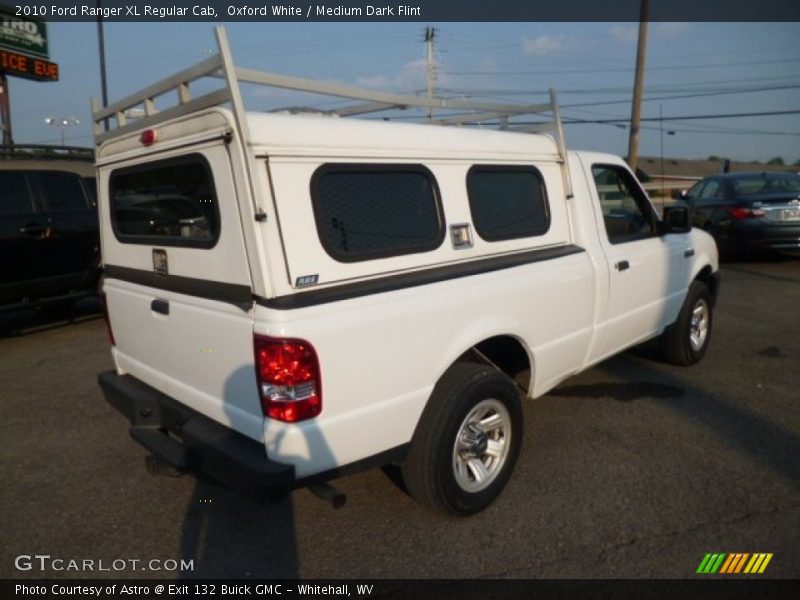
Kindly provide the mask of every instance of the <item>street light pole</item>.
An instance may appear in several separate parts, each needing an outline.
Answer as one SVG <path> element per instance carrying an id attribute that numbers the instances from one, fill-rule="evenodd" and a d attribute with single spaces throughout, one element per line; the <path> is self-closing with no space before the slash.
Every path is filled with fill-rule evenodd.
<path id="1" fill-rule="evenodd" d="M 46 117 L 44 122 L 48 125 L 60 127 L 61 137 L 61 143 L 62 147 L 66 147 L 65 138 L 65 132 L 67 127 L 80 124 L 80 121 L 74 117 L 62 117 L 60 118 Z"/>

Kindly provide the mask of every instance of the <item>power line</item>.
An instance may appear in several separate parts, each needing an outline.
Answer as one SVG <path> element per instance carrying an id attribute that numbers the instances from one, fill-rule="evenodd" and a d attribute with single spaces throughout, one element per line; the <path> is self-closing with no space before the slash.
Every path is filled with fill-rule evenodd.
<path id="1" fill-rule="evenodd" d="M 619 68 L 592 69 L 566 70 L 565 69 L 536 71 L 528 70 L 506 71 L 481 70 L 469 71 L 453 71 L 449 74 L 456 75 L 474 75 L 489 76 L 512 75 L 535 75 L 558 74 L 577 74 L 623 72 L 630 72 L 635 69 L 623 66 Z M 648 71 L 661 70 L 687 70 L 694 69 L 736 67 L 741 66 L 752 66 L 756 65 L 763 66 L 764 61 L 753 61 L 751 62 L 727 63 L 715 63 L 684 65 L 662 66 L 654 66 L 648 67 Z M 769 64 L 788 63 L 795 63 L 800 62 L 800 59 L 771 60 Z"/>
<path id="2" fill-rule="evenodd" d="M 665 117 L 661 119 L 658 117 L 642 117 L 641 121 L 669 121 L 690 120 L 709 119 L 732 118 L 785 115 L 796 114 L 800 114 L 800 110 L 786 110 L 782 111 L 771 111 L 743 113 L 710 114 L 702 115 L 689 115 L 670 117 Z M 596 123 L 615 123 L 628 120 L 625 117 L 592 121 Z"/>
<path id="3" fill-rule="evenodd" d="M 644 98 L 648 100 L 673 100 L 687 98 L 701 98 L 707 96 L 721 96 L 735 94 L 750 94 L 758 92 L 770 92 L 780 90 L 791 90 L 800 88 L 800 83 L 791 83 L 783 85 L 762 86 L 756 87 L 728 88 L 711 89 L 684 94 L 664 88 L 657 90 L 651 90 L 650 93 L 671 94 L 667 96 Z M 501 96 L 531 96 L 545 93 L 540 90 L 499 90 L 492 90 L 448 88 L 438 88 L 442 91 L 450 94 L 476 96 L 494 97 Z M 565 96 L 571 94 L 621 94 L 629 92 L 630 88 L 602 88 L 595 90 L 559 90 L 559 96 Z M 580 104 L 561 104 L 565 108 L 575 106 L 597 106 L 605 104 L 620 104 L 629 102 L 629 100 L 601 100 L 596 102 L 588 102 Z M 676 84 L 678 88 L 682 88 L 681 84 Z"/>

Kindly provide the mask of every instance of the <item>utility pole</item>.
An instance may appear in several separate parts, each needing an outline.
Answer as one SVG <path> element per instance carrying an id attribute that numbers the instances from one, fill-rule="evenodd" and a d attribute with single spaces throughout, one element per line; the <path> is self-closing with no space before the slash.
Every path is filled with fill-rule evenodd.
<path id="1" fill-rule="evenodd" d="M 663 104 L 659 103 L 659 119 L 660 141 L 660 163 L 661 185 L 662 210 L 665 200 L 665 192 L 664 169 L 664 145 L 663 112 Z"/>
<path id="2" fill-rule="evenodd" d="M 641 0 L 641 6 L 634 88 L 631 117 L 628 154 L 628 162 L 631 169 L 635 173 L 638 160 L 639 126 L 643 91 L 645 58 L 649 9 L 649 0 Z"/>
<path id="3" fill-rule="evenodd" d="M 105 51 L 103 21 L 103 16 L 97 16 L 98 38 L 99 53 L 101 84 L 101 90 L 103 107 L 108 106 L 108 97 L 106 71 Z M 104 125 L 105 131 L 109 131 L 109 126 L 108 119 L 104 119 Z M 97 8 L 101 9 L 101 0 L 97 0 Z M 97 10 L 99 14 L 101 11 Z"/>
<path id="4" fill-rule="evenodd" d="M 5 72 L 0 72 L 0 117 L 2 121 L 2 146 L 12 146 L 13 142 L 10 113 L 10 105 L 8 85 L 8 80 Z"/>
<path id="5" fill-rule="evenodd" d="M 434 92 L 435 72 L 434 68 L 433 51 L 434 42 L 436 31 L 435 27 L 426 27 L 425 34 L 425 41 L 427 45 L 427 97 L 428 103 L 427 116 L 428 120 L 432 119 L 433 111 L 433 105 L 432 107 Z"/>

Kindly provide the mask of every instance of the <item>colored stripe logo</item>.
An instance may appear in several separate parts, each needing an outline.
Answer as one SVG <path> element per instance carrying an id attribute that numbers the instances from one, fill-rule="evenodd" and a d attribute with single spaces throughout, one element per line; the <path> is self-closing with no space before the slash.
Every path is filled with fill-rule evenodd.
<path id="1" fill-rule="evenodd" d="M 707 553 L 698 567 L 696 573 L 701 574 L 759 574 L 764 573 L 773 556 L 773 553 Z"/>

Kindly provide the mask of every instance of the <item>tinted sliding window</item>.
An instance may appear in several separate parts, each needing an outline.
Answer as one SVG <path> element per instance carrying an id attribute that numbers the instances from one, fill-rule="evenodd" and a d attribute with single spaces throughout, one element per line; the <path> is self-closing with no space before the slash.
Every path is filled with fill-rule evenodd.
<path id="1" fill-rule="evenodd" d="M 0 171 L 0 212 L 0 216 L 7 216 L 33 213 L 34 209 L 31 195 L 25 175 L 21 172 L 15 171 Z"/>
<path id="2" fill-rule="evenodd" d="M 70 173 L 56 172 L 41 172 L 39 175 L 46 207 L 49 211 L 62 211 L 86 209 L 89 207 L 79 176 Z"/>
<path id="3" fill-rule="evenodd" d="M 443 221 L 438 199 L 438 192 L 432 174 L 422 166 L 408 165 L 324 165 L 317 170 L 312 180 L 312 199 L 318 233 L 325 251 L 337 261 L 351 262 L 432 250 L 440 245 L 444 237 Z"/>
<path id="4" fill-rule="evenodd" d="M 539 171 L 532 167 L 520 166 L 473 166 L 466 177 L 471 215 L 476 230 L 483 239 L 489 241 L 500 241 L 542 235 L 549 229 L 549 211 L 544 183 Z"/>
<path id="5" fill-rule="evenodd" d="M 195 154 L 180 158 L 154 162 L 113 171 L 110 180 L 110 200 L 112 220 L 117 238 L 122 242 L 179 246 L 210 247 L 215 244 L 219 234 L 219 214 L 213 179 L 208 163 L 201 155 Z"/>

